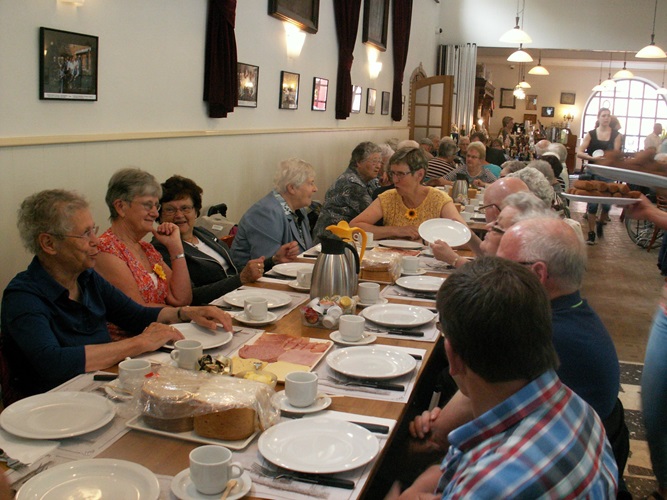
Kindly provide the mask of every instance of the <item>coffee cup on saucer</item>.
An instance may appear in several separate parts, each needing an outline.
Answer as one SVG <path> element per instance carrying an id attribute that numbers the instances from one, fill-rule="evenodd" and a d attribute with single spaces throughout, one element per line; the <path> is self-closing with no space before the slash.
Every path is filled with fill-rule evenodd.
<path id="1" fill-rule="evenodd" d="M 152 369 L 151 364 L 148 360 L 142 359 L 132 359 L 128 358 L 118 364 L 118 381 L 121 387 L 132 392 L 143 383 L 145 376 L 149 374 Z"/>
<path id="2" fill-rule="evenodd" d="M 419 258 L 415 256 L 404 256 L 401 261 L 402 267 L 403 272 L 408 273 L 417 273 L 419 269 Z"/>
<path id="3" fill-rule="evenodd" d="M 345 341 L 350 342 L 358 342 L 364 338 L 365 319 L 363 317 L 355 315 L 342 315 L 339 320 L 339 330 L 341 338 Z"/>
<path id="4" fill-rule="evenodd" d="M 254 321 L 262 321 L 266 320 L 268 313 L 268 302 L 266 298 L 260 297 L 249 297 L 244 300 L 244 313 L 247 319 Z"/>
<path id="5" fill-rule="evenodd" d="M 196 448 L 190 452 L 189 458 L 190 466 L 190 477 L 197 491 L 205 495 L 219 495 L 225 488 L 229 480 L 238 478 L 244 473 L 244 468 L 240 463 L 232 462 L 232 452 L 227 448 L 217 445 L 205 445 Z"/>
<path id="6" fill-rule="evenodd" d="M 285 394 L 290 405 L 294 407 L 301 408 L 311 406 L 316 400 L 318 389 L 318 374 L 311 372 L 290 372 L 285 377 Z"/>
<path id="7" fill-rule="evenodd" d="M 171 353 L 171 358 L 176 361 L 179 368 L 189 370 L 193 370 L 197 369 L 198 361 L 203 355 L 203 346 L 200 341 L 196 340 L 183 339 L 175 342 L 174 345 L 174 349 Z"/>
<path id="8" fill-rule="evenodd" d="M 379 300 L 380 286 L 378 283 L 368 282 L 363 282 L 358 284 L 358 294 L 360 302 L 366 305 L 376 304 Z"/>
<path id="9" fill-rule="evenodd" d="M 297 285 L 302 288 L 310 288 L 312 279 L 312 268 L 310 269 L 297 269 L 296 279 Z"/>

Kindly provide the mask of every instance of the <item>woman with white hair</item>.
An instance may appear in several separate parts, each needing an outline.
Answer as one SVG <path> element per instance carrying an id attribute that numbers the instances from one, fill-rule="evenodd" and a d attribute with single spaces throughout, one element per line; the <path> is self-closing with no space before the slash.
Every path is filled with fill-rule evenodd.
<path id="1" fill-rule="evenodd" d="M 280 163 L 274 178 L 274 189 L 250 208 L 241 219 L 231 249 L 232 258 L 236 265 L 242 267 L 250 260 L 263 256 L 268 259 L 275 254 L 283 244 L 292 243 L 285 254 L 292 260 L 300 253 L 310 248 L 313 244 L 310 231 L 310 227 L 305 208 L 311 204 L 313 195 L 317 191 L 314 168 L 302 159 L 292 158 Z"/>
<path id="2" fill-rule="evenodd" d="M 532 167 L 526 167 L 514 173 L 508 174 L 507 177 L 517 177 L 524 181 L 532 193 L 534 194 L 544 202 L 546 208 L 550 208 L 554 199 L 554 191 L 546 177 L 538 170 Z"/>

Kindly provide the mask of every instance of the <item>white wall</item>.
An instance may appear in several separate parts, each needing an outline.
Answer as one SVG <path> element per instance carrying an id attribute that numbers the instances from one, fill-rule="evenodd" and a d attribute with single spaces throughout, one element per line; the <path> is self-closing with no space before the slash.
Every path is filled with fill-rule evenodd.
<path id="1" fill-rule="evenodd" d="M 204 204 L 227 202 L 230 217 L 239 218 L 248 207 L 270 189 L 273 170 L 280 160 L 296 155 L 316 166 L 319 198 L 348 162 L 351 149 L 362 140 L 381 142 L 393 137 L 407 138 L 407 118 L 397 123 L 385 115 L 353 114 L 346 120 L 335 120 L 337 45 L 331 0 L 320 1 L 319 33 L 307 37 L 301 57 L 291 62 L 285 55 L 283 23 L 267 15 L 267 0 L 245 0 L 237 2 L 236 33 L 239 61 L 260 66 L 258 108 L 238 108 L 225 119 L 209 119 L 202 98 L 206 1 L 178 0 L 88 0 L 79 8 L 58 4 L 56 0 L 1 0 L 0 5 L 0 44 L 5 54 L 0 60 L 0 177 L 0 234 L 4 235 L 0 250 L 0 290 L 31 258 L 21 247 L 14 216 L 22 199 L 38 190 L 60 187 L 75 189 L 89 197 L 97 224 L 106 229 L 108 212 L 102 203 L 107 181 L 115 169 L 131 164 L 152 172 L 160 181 L 175 173 L 192 177 L 205 188 Z M 59 102 L 38 100 L 38 35 L 40 26 L 100 36 L 99 98 L 98 102 Z M 440 5 L 416 1 L 403 94 L 409 93 L 407 78 L 420 61 L 429 75 L 434 74 L 437 45 L 435 31 Z M 368 78 L 366 48 L 361 42 L 361 20 L 351 81 L 365 90 L 370 86 L 379 92 L 392 90 L 391 41 L 388 51 L 379 56 L 385 67 L 375 83 Z M 298 111 L 278 110 L 278 94 L 281 69 L 301 74 L 301 92 Z M 313 76 L 330 79 L 330 95 L 326 113 L 310 111 Z M 115 134 L 142 134 L 166 137 L 121 141 Z M 194 137 L 167 137 L 169 133 Z"/>

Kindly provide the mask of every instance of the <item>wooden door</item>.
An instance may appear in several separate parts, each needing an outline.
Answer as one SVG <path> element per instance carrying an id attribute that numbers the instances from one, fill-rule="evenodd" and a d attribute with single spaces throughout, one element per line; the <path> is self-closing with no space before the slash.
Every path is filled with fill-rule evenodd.
<path id="1" fill-rule="evenodd" d="M 409 125 L 410 123 L 410 139 L 418 140 L 433 134 L 441 137 L 450 135 L 453 97 L 454 79 L 452 75 L 442 75 L 420 79 L 414 82 L 411 91 Z"/>

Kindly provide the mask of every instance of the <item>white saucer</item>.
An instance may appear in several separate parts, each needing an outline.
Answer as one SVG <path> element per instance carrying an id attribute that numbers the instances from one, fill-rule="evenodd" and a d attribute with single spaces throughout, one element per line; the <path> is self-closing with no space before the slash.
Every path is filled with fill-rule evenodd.
<path id="1" fill-rule="evenodd" d="M 374 303 L 367 303 L 361 302 L 358 296 L 354 296 L 357 301 L 357 306 L 364 308 L 364 307 L 368 307 L 374 305 L 380 304 L 384 304 L 388 303 L 388 299 L 387 299 L 383 297 L 379 297 L 377 301 Z"/>
<path id="2" fill-rule="evenodd" d="M 265 320 L 254 320 L 247 318 L 245 312 L 241 312 L 235 315 L 234 319 L 244 324 L 258 326 L 265 325 L 273 322 L 277 320 L 277 314 L 268 311 Z"/>
<path id="3" fill-rule="evenodd" d="M 290 413 L 307 414 L 321 411 L 329 407 L 332 401 L 330 397 L 319 392 L 315 401 L 312 405 L 305 407 L 296 407 L 289 404 L 285 391 L 279 391 L 273 395 L 272 400 L 273 405 L 278 409 Z"/>
<path id="4" fill-rule="evenodd" d="M 297 280 L 293 280 L 293 281 L 288 282 L 288 286 L 289 286 L 293 289 L 299 291 L 303 291 L 303 292 L 311 290 L 310 289 L 310 287 L 303 287 L 299 285 L 298 284 Z"/>
<path id="5" fill-rule="evenodd" d="M 214 499 L 219 500 L 223 492 L 213 495 L 208 495 L 198 492 L 190 478 L 190 472 L 188 467 L 174 477 L 171 483 L 171 492 L 180 500 L 210 500 Z M 250 490 L 252 485 L 252 481 L 248 472 L 244 471 L 242 475 L 237 480 L 239 483 L 232 490 L 228 496 L 228 500 L 234 500 L 239 499 L 246 495 Z"/>
<path id="6" fill-rule="evenodd" d="M 412 272 L 402 271 L 401 274 L 407 276 L 416 276 L 425 274 L 427 271 L 427 270 L 422 268 L 415 272 Z"/>
<path id="7" fill-rule="evenodd" d="M 114 379 L 104 386 L 104 391 L 111 397 L 115 399 L 122 400 L 131 400 L 133 397 L 133 395 L 128 393 L 124 390 L 120 388 L 120 382 L 118 379 Z"/>
<path id="8" fill-rule="evenodd" d="M 363 338 L 356 342 L 344 340 L 338 330 L 336 330 L 330 334 L 330 338 L 335 342 L 339 344 L 351 346 L 360 345 L 365 345 L 373 343 L 377 339 L 376 335 L 368 332 L 364 332 Z"/>

